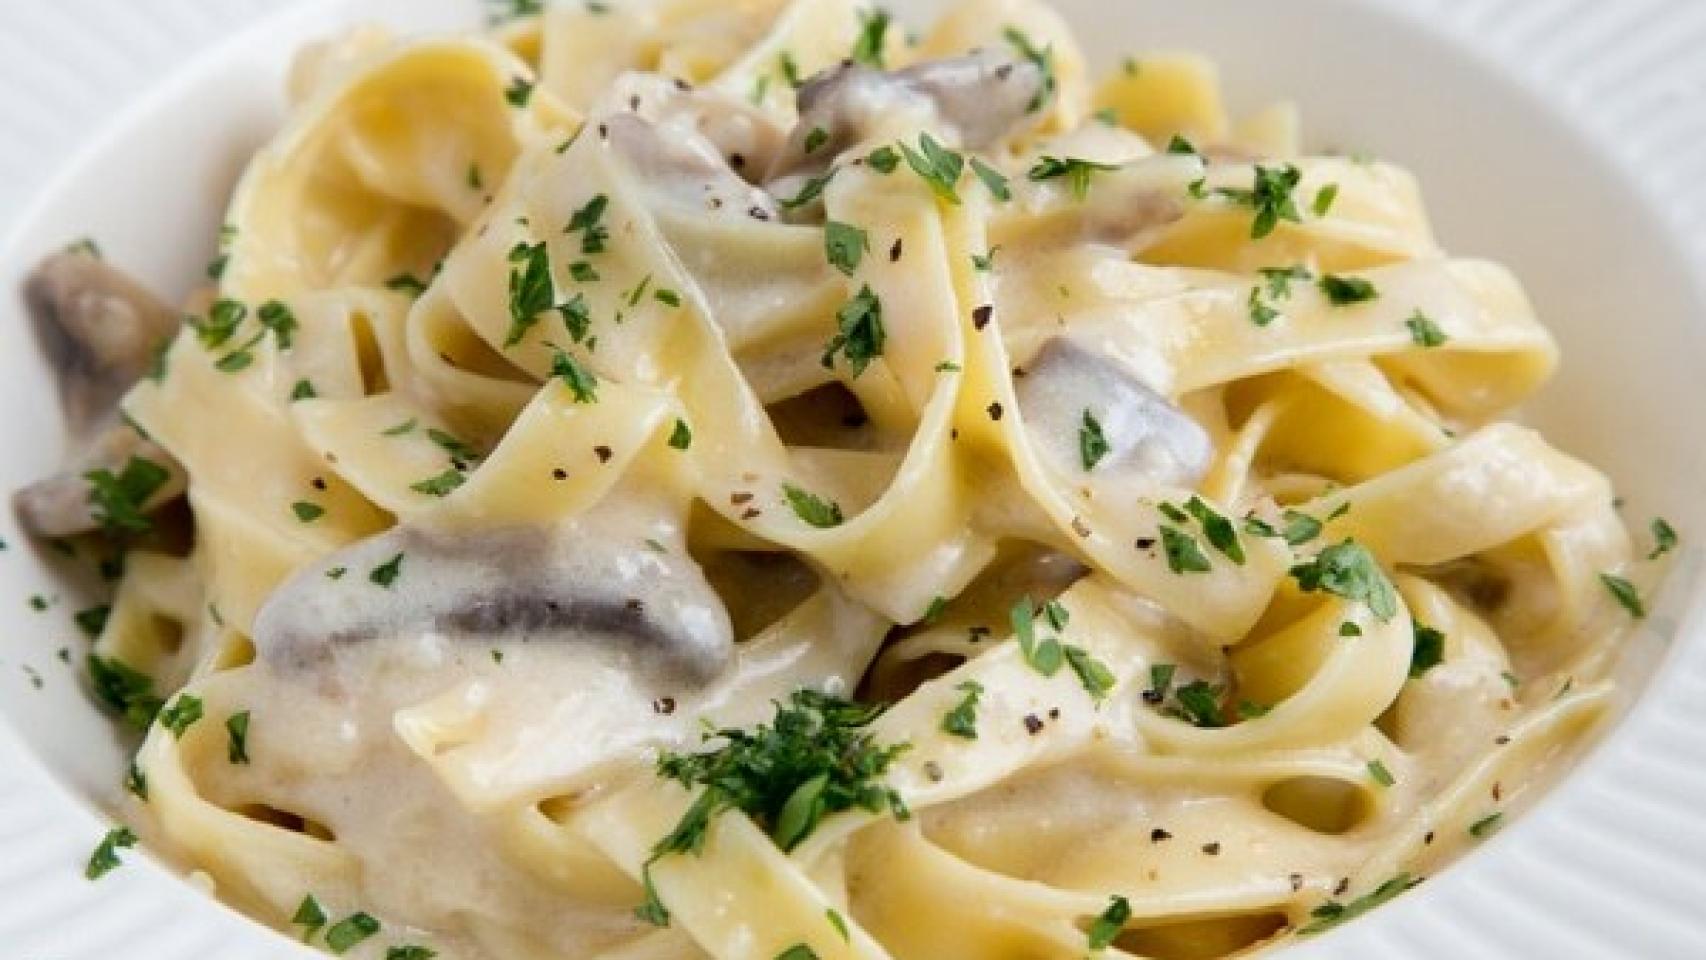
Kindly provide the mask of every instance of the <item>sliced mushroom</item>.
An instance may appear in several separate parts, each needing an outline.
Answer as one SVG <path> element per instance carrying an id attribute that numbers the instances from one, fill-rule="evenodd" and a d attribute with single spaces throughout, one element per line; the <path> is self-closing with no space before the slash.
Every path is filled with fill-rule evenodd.
<path id="1" fill-rule="evenodd" d="M 1046 94 L 1046 78 L 1037 64 L 996 51 L 982 50 L 966 56 L 926 62 L 891 73 L 847 61 L 806 81 L 797 96 L 800 119 L 769 178 L 781 196 L 790 192 L 776 181 L 789 182 L 820 174 L 843 149 L 874 136 L 900 112 L 918 115 L 912 126 L 934 130 L 966 149 L 984 149 L 1024 128 L 1042 116 L 1039 105 Z"/>
<path id="2" fill-rule="evenodd" d="M 769 168 L 786 142 L 787 131 L 769 113 L 748 102 L 711 89 L 691 87 L 680 80 L 653 73 L 631 72 L 619 76 L 603 99 L 594 107 L 593 115 L 632 114 L 652 124 L 669 137 L 689 136 L 707 141 L 734 172 L 750 181 Z"/>
<path id="3" fill-rule="evenodd" d="M 402 525 L 336 552 L 294 576 L 270 596 L 254 622 L 254 638 L 259 656 L 280 670 L 312 670 L 343 645 L 400 640 L 432 634 L 473 641 L 615 645 L 630 656 L 635 668 L 654 676 L 703 683 L 721 674 L 733 656 L 733 635 L 727 612 L 695 563 L 680 551 L 661 552 L 608 524 L 579 522 L 550 529 L 516 526 L 457 532 Z"/>
<path id="4" fill-rule="evenodd" d="M 615 113 L 598 122 L 600 132 L 623 159 L 639 183 L 658 200 L 701 210 L 715 216 L 748 217 L 763 221 L 776 220 L 779 208 L 769 193 L 746 182 L 736 173 L 714 142 L 693 131 L 653 124 L 633 113 Z"/>
<path id="5" fill-rule="evenodd" d="M 62 470 L 15 493 L 14 506 L 24 528 L 37 537 L 66 537 L 92 532 L 100 527 L 92 508 L 88 474 L 102 469 L 117 475 L 136 457 L 165 468 L 169 477 L 139 506 L 146 512 L 183 494 L 187 477 L 169 454 L 119 417 L 117 406 L 124 393 L 139 380 L 179 326 L 175 314 L 140 284 L 89 252 L 75 251 L 50 256 L 25 282 L 22 294 L 41 346 L 57 377 L 73 451 Z"/>
<path id="6" fill-rule="evenodd" d="M 1047 340 L 1017 383 L 1017 396 L 1033 446 L 1063 472 L 1081 475 L 1086 471 L 1080 440 L 1087 413 L 1093 419 L 1109 449 L 1095 464 L 1092 472 L 1099 477 L 1117 476 L 1122 483 L 1183 488 L 1195 487 L 1210 467 L 1214 451 L 1212 441 L 1203 428 L 1116 359 L 1062 336 Z"/>
<path id="7" fill-rule="evenodd" d="M 158 348 L 173 335 L 179 325 L 176 314 L 144 287 L 101 259 L 86 252 L 70 251 L 47 258 L 25 282 L 22 293 L 40 344 L 58 376 L 62 403 L 73 436 L 83 436 L 107 417 L 125 392 L 145 374 Z"/>

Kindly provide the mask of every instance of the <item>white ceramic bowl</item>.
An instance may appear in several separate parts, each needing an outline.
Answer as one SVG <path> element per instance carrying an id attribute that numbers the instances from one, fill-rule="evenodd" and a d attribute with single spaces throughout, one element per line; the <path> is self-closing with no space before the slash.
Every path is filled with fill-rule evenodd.
<path id="1" fill-rule="evenodd" d="M 1695 242 L 1706 199 L 1706 3 L 1699 0 L 1287 0 L 1058 0 L 1100 64 L 1141 48 L 1194 48 L 1217 58 L 1239 111 L 1285 95 L 1301 102 L 1312 146 L 1368 150 L 1416 170 L 1447 248 L 1506 261 L 1523 279 L 1564 348 L 1565 368 L 1528 416 L 1563 447 L 1608 469 L 1636 522 L 1661 511 L 1685 534 L 1685 548 L 1655 610 L 1624 661 L 1625 710 L 1551 796 L 1463 862 L 1370 917 L 1293 950 L 1314 957 L 1702 957 L 1706 945 L 1706 595 L 1698 537 L 1706 538 L 1706 440 L 1696 418 L 1706 410 L 1706 243 Z M 284 68 L 297 45 L 361 18 L 426 30 L 477 20 L 475 0 L 298 0 L 211 49 L 206 39 L 261 0 L 61 0 L 52 7 L 8 0 L 0 21 L 0 207 L 10 238 L 0 250 L 0 289 L 10 291 L 39 256 L 83 235 L 97 238 L 107 255 L 174 297 L 187 291 L 206 261 L 227 193 L 245 155 L 278 123 Z M 311 953 L 223 908 L 143 854 L 94 885 L 81 878 L 82 864 L 107 825 L 99 810 L 115 796 L 126 749 L 78 684 L 83 642 L 70 622 L 77 594 L 53 561 L 18 534 L 6 517 L 0 576 L 0 957 L 52 960 L 312 957 Z M 13 297 L 0 300 L 0 489 L 10 490 L 52 469 L 61 444 L 53 391 Z M 41 147 L 57 117 L 100 114 L 90 99 L 137 84 L 152 86 L 23 209 L 17 185 L 35 182 L 60 159 Z M 147 68 L 171 58 L 180 64 L 156 83 Z M 45 614 L 29 607 L 32 593 L 56 600 Z"/>

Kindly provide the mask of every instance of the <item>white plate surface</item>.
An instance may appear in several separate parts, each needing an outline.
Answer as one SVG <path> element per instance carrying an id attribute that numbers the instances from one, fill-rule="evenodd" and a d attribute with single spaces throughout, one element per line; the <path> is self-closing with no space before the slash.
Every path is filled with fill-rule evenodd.
<path id="1" fill-rule="evenodd" d="M 1706 550 L 1706 430 L 1706 175 L 1706 2 L 1696 0 L 1060 0 L 1102 63 L 1132 49 L 1198 48 L 1222 60 L 1234 106 L 1248 108 L 1282 94 L 1299 99 L 1314 145 L 1367 149 L 1417 170 L 1448 249 L 1505 260 L 1522 276 L 1565 347 L 1566 371 L 1534 406 L 1531 419 L 1567 448 L 1605 467 L 1630 503 L 1632 524 L 1661 509 L 1691 540 L 1626 666 L 1628 711 L 1548 798 L 1469 857 L 1395 903 L 1286 955 L 1333 958 L 1703 957 L 1706 945 Z M 194 280 L 240 157 L 277 120 L 278 78 L 291 48 L 360 14 L 420 25 L 465 16 L 463 0 L 3 0 L 0 4 L 0 233 L 0 448 L 0 488 L 9 491 L 56 461 L 59 422 L 10 288 L 38 255 L 82 234 L 96 235 L 109 255 L 175 295 Z M 114 793 L 121 749 L 55 652 L 84 650 L 69 619 L 76 602 L 5 516 L 0 526 L 0 756 L 0 960 L 282 960 L 314 955 L 218 906 L 166 868 L 139 854 L 97 884 L 82 880 L 82 864 L 108 824 L 99 809 Z M 25 599 L 37 592 L 57 599 L 47 613 L 32 613 Z"/>

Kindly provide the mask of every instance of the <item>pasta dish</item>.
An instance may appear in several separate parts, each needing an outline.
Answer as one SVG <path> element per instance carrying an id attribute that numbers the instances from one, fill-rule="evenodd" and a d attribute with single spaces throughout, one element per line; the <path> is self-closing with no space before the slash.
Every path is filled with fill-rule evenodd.
<path id="1" fill-rule="evenodd" d="M 857 0 L 575 0 L 502 18 L 484 33 L 412 38 L 366 27 L 302 51 L 289 77 L 289 122 L 251 159 L 231 200 L 202 292 L 174 310 L 83 242 L 44 261 L 24 293 L 60 390 L 72 443 L 62 471 L 16 494 L 25 527 L 97 567 L 112 596 L 82 613 L 92 694 L 141 735 L 117 827 L 89 860 L 93 879 L 145 847 L 264 924 L 336 955 L 389 960 L 1006 960 L 1227 957 L 1316 936 L 1397 897 L 1488 837 L 1556 772 L 1615 696 L 1608 670 L 1678 538 L 1662 519 L 1626 527 L 1606 476 L 1507 418 L 1554 371 L 1559 351 L 1511 272 L 1441 250 L 1412 175 L 1372 156 L 1307 153 L 1290 103 L 1231 119 L 1210 62 L 1187 53 L 1137 51 L 1094 77 L 1063 18 L 1036 0 L 963 0 L 919 30 Z"/>

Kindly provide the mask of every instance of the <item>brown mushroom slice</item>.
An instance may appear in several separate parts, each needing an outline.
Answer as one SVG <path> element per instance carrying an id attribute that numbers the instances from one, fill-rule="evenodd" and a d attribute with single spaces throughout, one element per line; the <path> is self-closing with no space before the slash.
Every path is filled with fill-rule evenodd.
<path id="1" fill-rule="evenodd" d="M 800 119 L 769 177 L 778 195 L 791 195 L 785 184 L 822 172 L 843 149 L 874 136 L 899 113 L 918 114 L 917 126 L 936 131 L 964 149 L 985 149 L 1042 118 L 1038 105 L 1046 95 L 1046 77 L 1035 63 L 993 50 L 982 50 L 966 56 L 925 62 L 890 73 L 848 61 L 812 77 L 800 88 L 797 99 Z"/>
<path id="2" fill-rule="evenodd" d="M 1063 473 L 1082 476 L 1088 473 L 1141 487 L 1194 488 L 1212 465 L 1213 441 L 1202 427 L 1116 359 L 1061 336 L 1046 341 L 1017 383 L 1017 396 L 1034 449 Z M 1094 421 L 1108 449 L 1087 469 L 1082 441 L 1087 415 Z"/>
<path id="3" fill-rule="evenodd" d="M 88 534 L 102 527 L 94 508 L 88 475 L 101 470 L 119 477 L 133 460 L 141 460 L 165 470 L 167 476 L 134 504 L 144 514 L 181 495 L 188 482 L 184 472 L 170 455 L 118 415 L 117 402 L 146 372 L 180 325 L 175 314 L 139 283 L 91 253 L 79 249 L 48 257 L 24 282 L 23 297 L 41 347 L 56 375 L 73 451 L 60 471 L 15 493 L 14 506 L 23 527 L 34 536 L 54 538 Z"/>
<path id="4" fill-rule="evenodd" d="M 690 136 L 708 142 L 735 173 L 749 180 L 768 169 L 784 146 L 788 131 L 767 112 L 751 103 L 708 88 L 694 88 L 677 79 L 653 73 L 631 72 L 619 76 L 593 114 L 611 116 L 627 112 L 661 129 L 666 136 Z"/>
<path id="5" fill-rule="evenodd" d="M 721 674 L 733 658 L 733 633 L 726 610 L 698 566 L 682 551 L 659 551 L 640 538 L 604 523 L 582 521 L 550 528 L 511 526 L 472 530 L 440 530 L 403 525 L 339 550 L 298 573 L 273 593 L 257 615 L 253 630 L 258 656 L 280 671 L 311 671 L 335 657 L 340 646 L 406 640 L 431 634 L 482 643 L 513 642 L 585 645 L 602 654 L 620 650 L 633 670 L 652 678 L 703 684 Z"/>
<path id="6" fill-rule="evenodd" d="M 73 436 L 82 436 L 98 425 L 116 406 L 123 394 L 146 373 L 158 349 L 173 336 L 180 324 L 176 314 L 144 287 L 100 258 L 83 251 L 69 251 L 49 257 L 24 281 L 23 297 L 39 341 L 59 380 L 62 404 Z"/>
<path id="7" fill-rule="evenodd" d="M 615 113 L 598 122 L 599 131 L 626 164 L 635 181 L 642 185 L 653 200 L 708 212 L 716 216 L 747 217 L 763 221 L 776 220 L 779 209 L 770 194 L 746 182 L 730 166 L 726 158 L 708 138 L 686 129 L 658 126 L 633 113 Z"/>

